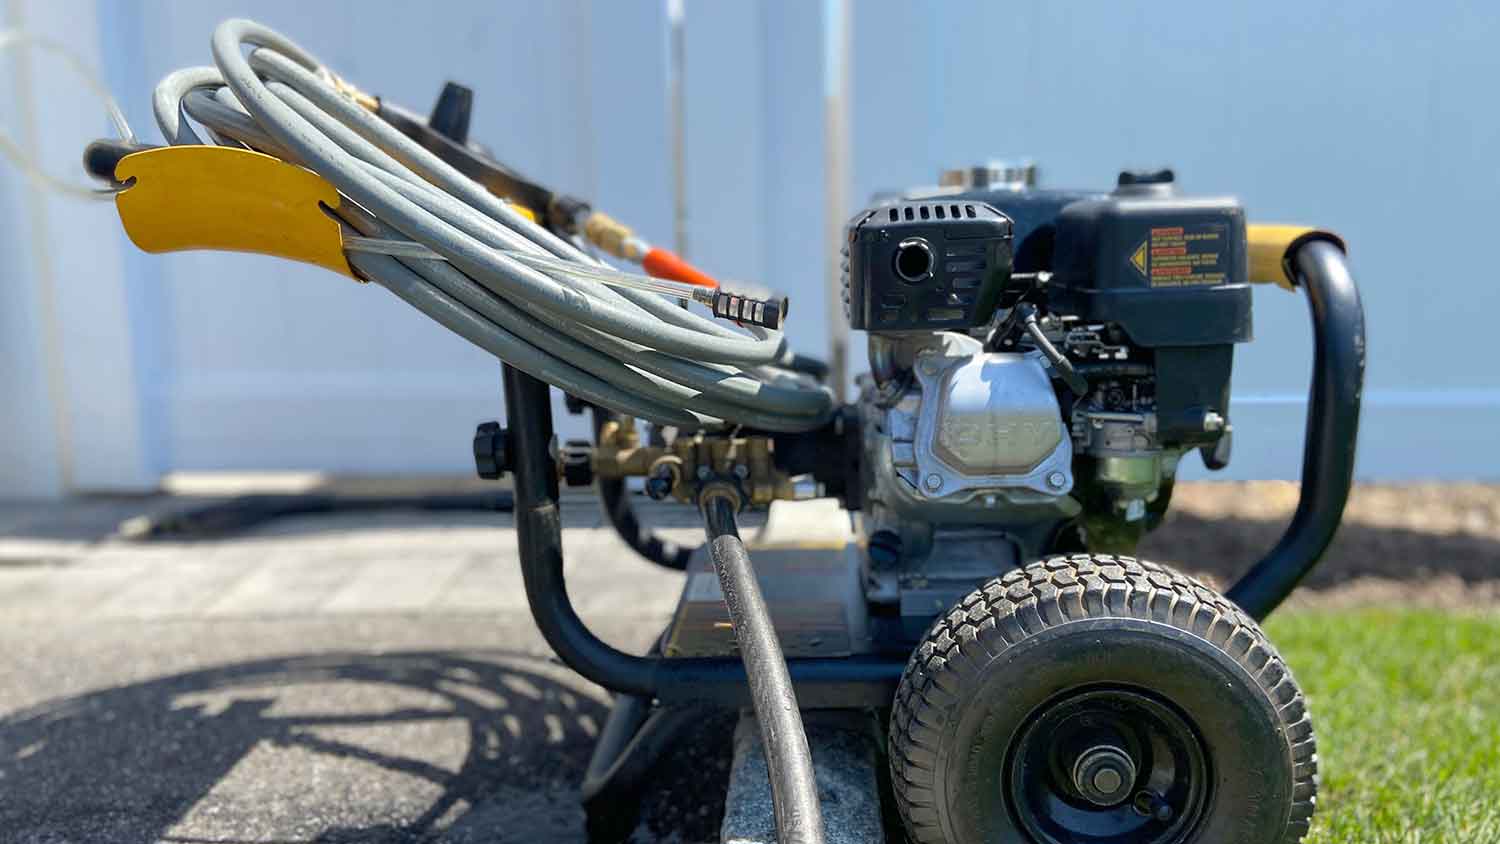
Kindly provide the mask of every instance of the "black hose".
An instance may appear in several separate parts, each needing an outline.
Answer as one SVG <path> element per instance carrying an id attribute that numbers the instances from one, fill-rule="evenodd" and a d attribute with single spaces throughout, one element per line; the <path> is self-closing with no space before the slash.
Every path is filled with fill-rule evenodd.
<path id="1" fill-rule="evenodd" d="M 1056 348 L 1045 335 L 1037 320 L 1034 309 L 1029 309 L 1024 318 L 1024 326 L 1033 342 L 1052 364 L 1059 377 L 1077 397 L 1082 397 L 1088 394 L 1088 381 L 1078 373 L 1071 361 Z"/>
<path id="2" fill-rule="evenodd" d="M 661 757 L 681 739 L 685 730 L 704 721 L 715 711 L 712 707 L 700 704 L 660 707 L 651 712 L 649 703 L 642 698 L 628 697 L 621 719 L 640 717 L 638 725 L 632 732 L 623 734 L 623 740 L 611 755 L 598 754 L 591 762 L 580 789 L 580 796 L 586 810 L 603 809 L 613 804 L 637 802 L 648 775 Z M 619 740 L 620 736 L 610 736 L 611 741 Z M 606 737 L 601 734 L 601 748 Z"/>
<path id="3" fill-rule="evenodd" d="M 609 772 L 616 767 L 626 749 L 639 732 L 651 711 L 651 699 L 633 695 L 616 695 L 609 715 L 600 731 L 587 766 L 580 792 L 585 805 L 590 799 L 606 790 L 610 779 Z"/>
<path id="4" fill-rule="evenodd" d="M 829 365 L 820 359 L 798 353 L 794 353 L 785 366 L 793 371 L 808 375 L 822 381 L 826 379 L 831 371 Z"/>
<path id="5" fill-rule="evenodd" d="M 1348 269 L 1343 251 L 1331 241 L 1313 240 L 1300 247 L 1292 258 L 1299 284 L 1308 296 L 1315 336 L 1315 356 L 1304 446 L 1300 496 L 1292 522 L 1274 549 L 1238 581 L 1226 595 L 1259 621 L 1277 607 L 1317 563 L 1338 529 L 1352 484 L 1365 361 L 1364 315 L 1357 287 Z"/>
<path id="6" fill-rule="evenodd" d="M 638 554 L 655 564 L 678 571 L 684 570 L 700 546 L 686 547 L 662 538 L 642 525 L 630 501 L 630 495 L 625 478 L 600 479 L 596 482 L 602 510 L 621 539 Z M 596 444 L 604 424 L 614 418 L 612 411 L 596 406 L 591 406 Z"/>
<path id="7" fill-rule="evenodd" d="M 684 570 L 700 546 L 683 546 L 661 537 L 641 524 L 629 499 L 630 494 L 624 479 L 601 479 L 598 484 L 601 508 L 621 539 L 637 553 L 652 563 L 670 569 L 680 571 Z"/>
<path id="8" fill-rule="evenodd" d="M 580 792 L 587 810 L 590 806 L 590 801 L 608 794 L 619 795 L 628 793 L 654 762 L 655 757 L 644 766 L 621 766 L 622 758 L 634 747 L 636 739 L 652 711 L 652 699 L 637 695 L 615 694 L 609 716 L 601 728 L 586 769 Z M 659 658 L 665 640 L 672 630 L 669 625 L 649 651 L 650 656 Z M 609 799 L 605 796 L 599 805 L 603 805 Z"/>
<path id="9" fill-rule="evenodd" d="M 711 557 L 716 570 L 746 673 L 766 755 L 779 843 L 786 844 L 823 844 L 824 830 L 811 755 L 788 669 L 748 554 L 737 532 L 734 504 L 727 495 L 708 494 L 703 503 Z"/>

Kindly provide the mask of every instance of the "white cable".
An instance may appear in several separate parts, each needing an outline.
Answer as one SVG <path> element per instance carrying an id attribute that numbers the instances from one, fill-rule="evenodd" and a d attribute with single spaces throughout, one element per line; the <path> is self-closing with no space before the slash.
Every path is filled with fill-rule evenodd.
<path id="1" fill-rule="evenodd" d="M 120 139 L 133 145 L 137 141 L 122 111 L 97 74 L 69 47 L 52 39 L 22 30 L 0 30 L 0 53 L 15 47 L 35 48 L 54 55 L 64 60 L 75 72 L 88 88 L 104 103 L 108 117 L 113 124 Z M 87 188 L 58 178 L 45 172 L 31 155 L 27 152 L 6 133 L 0 130 L 0 154 L 10 159 L 32 181 L 46 188 L 75 197 L 90 199 L 111 199 L 121 188 Z"/>

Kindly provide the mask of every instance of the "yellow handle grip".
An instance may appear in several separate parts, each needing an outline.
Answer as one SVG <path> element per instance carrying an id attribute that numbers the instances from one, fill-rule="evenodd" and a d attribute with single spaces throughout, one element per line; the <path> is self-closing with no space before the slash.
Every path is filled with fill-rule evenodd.
<path id="1" fill-rule="evenodd" d="M 142 250 L 153 253 L 205 249 L 256 253 L 314 264 L 356 278 L 345 257 L 340 226 L 323 208 L 336 209 L 341 200 L 334 186 L 313 172 L 264 154 L 232 147 L 185 145 L 155 148 L 125 155 L 114 168 L 117 181 L 134 183 L 116 196 L 117 210 L 129 238 Z"/>
<path id="2" fill-rule="evenodd" d="M 1253 283 L 1273 283 L 1292 291 L 1295 287 L 1295 274 L 1290 260 L 1296 250 L 1311 240 L 1325 240 L 1334 244 L 1341 250 L 1347 252 L 1347 248 L 1342 238 L 1333 232 L 1302 226 L 1274 224 L 1250 224 L 1247 228 L 1249 251 L 1249 280 Z"/>

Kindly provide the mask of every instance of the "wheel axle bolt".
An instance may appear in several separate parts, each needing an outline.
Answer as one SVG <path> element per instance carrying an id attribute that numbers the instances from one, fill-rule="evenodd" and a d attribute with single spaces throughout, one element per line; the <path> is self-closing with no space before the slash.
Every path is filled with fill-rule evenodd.
<path id="1" fill-rule="evenodd" d="M 1113 793 L 1119 790 L 1124 781 L 1118 770 L 1108 767 L 1097 769 L 1093 776 L 1092 784 L 1096 790 L 1102 793 Z"/>
<path id="2" fill-rule="evenodd" d="M 1114 746 L 1102 745 L 1091 748 L 1078 756 L 1072 771 L 1073 783 L 1078 793 L 1091 803 L 1102 806 L 1114 805 L 1123 801 L 1133 787 L 1137 772 L 1133 760 L 1122 750 Z"/>

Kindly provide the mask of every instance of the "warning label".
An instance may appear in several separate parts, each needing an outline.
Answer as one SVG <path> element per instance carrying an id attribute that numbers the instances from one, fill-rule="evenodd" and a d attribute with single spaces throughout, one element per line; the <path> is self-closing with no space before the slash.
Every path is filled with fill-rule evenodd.
<path id="1" fill-rule="evenodd" d="M 1227 226 L 1217 223 L 1202 223 L 1183 226 L 1154 227 L 1129 256 L 1129 264 L 1154 287 L 1167 287 L 1222 284 L 1226 281 L 1228 270 L 1226 248 Z"/>
<path id="2" fill-rule="evenodd" d="M 1136 269 L 1140 273 L 1149 280 L 1148 263 L 1147 254 L 1148 256 L 1149 239 L 1141 242 L 1130 258 L 1131 263 Z"/>

